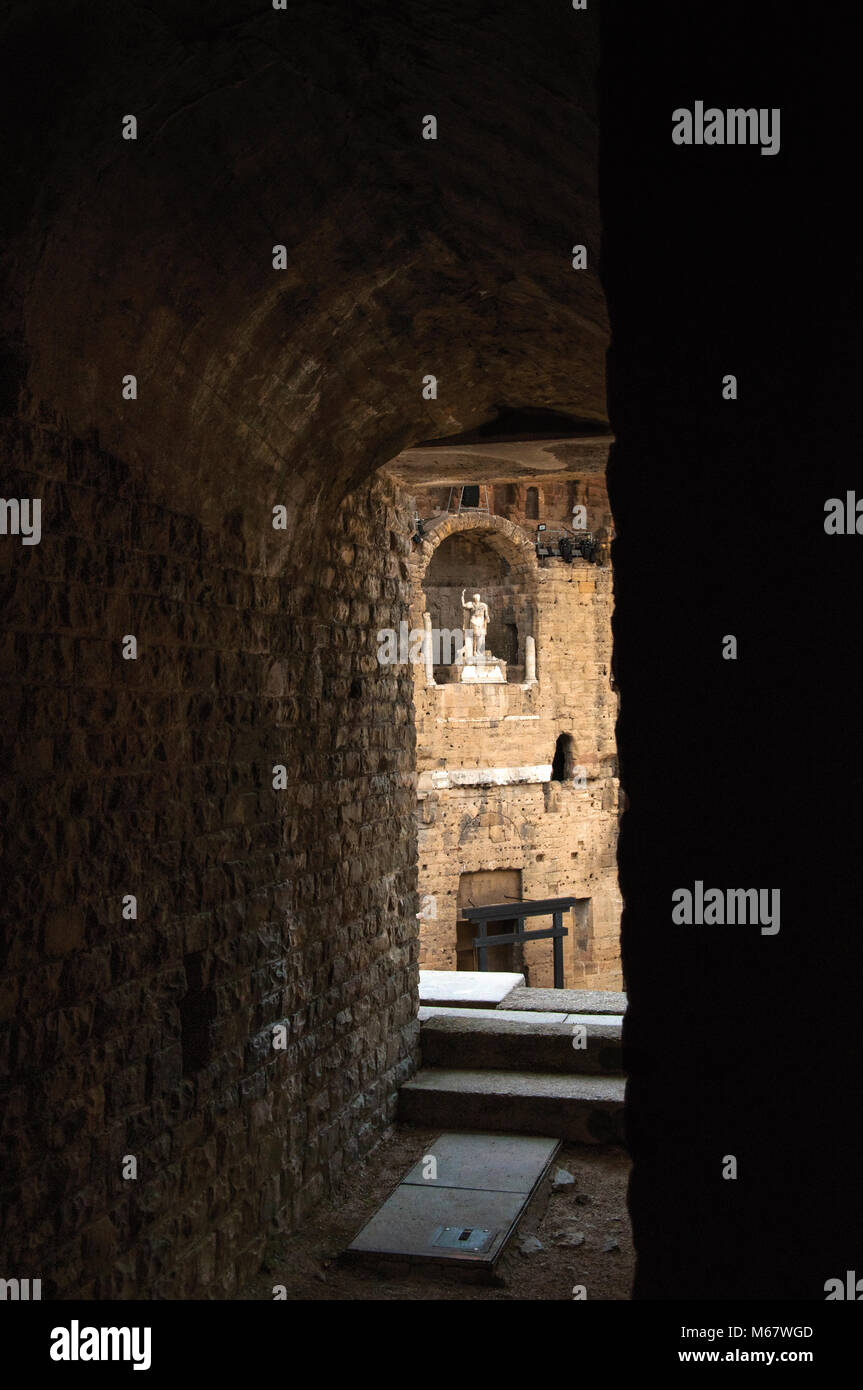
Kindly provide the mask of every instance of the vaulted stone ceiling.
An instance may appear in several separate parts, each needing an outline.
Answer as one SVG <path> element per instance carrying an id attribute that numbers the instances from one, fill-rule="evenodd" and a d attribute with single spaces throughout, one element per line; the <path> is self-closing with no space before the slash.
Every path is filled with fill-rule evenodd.
<path id="1" fill-rule="evenodd" d="M 423 4 L 292 3 L 286 13 L 244 1 L 206 6 L 163 0 L 150 4 L 26 5 L 7 17 L 3 45 L 19 59 L 20 89 L 9 94 L 27 134 L 10 186 L 9 306 L 3 324 L 8 354 L 33 403 L 60 412 L 80 435 L 96 427 L 101 443 L 148 477 L 151 494 L 216 526 L 239 508 L 250 532 L 260 531 L 256 509 L 289 494 L 311 520 L 320 508 L 408 446 L 475 427 L 505 408 L 551 408 L 601 431 L 605 425 L 606 314 L 598 275 L 594 18 L 562 6 L 506 12 L 479 3 Z M 571 268 L 572 244 L 588 246 L 589 269 Z M 425 114 L 438 117 L 438 141 L 420 138 Z M 125 114 L 138 117 L 137 141 L 120 138 Z M 122 400 L 121 379 L 137 376 L 138 401 Z M 438 399 L 422 399 L 422 377 L 438 376 Z M 287 246 L 287 270 L 273 270 L 272 247 Z"/>

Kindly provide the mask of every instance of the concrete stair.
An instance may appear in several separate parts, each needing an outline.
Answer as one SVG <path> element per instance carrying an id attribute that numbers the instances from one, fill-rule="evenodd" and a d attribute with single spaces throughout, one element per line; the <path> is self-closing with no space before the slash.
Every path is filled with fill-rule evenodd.
<path id="1" fill-rule="evenodd" d="M 530 988 L 516 985 L 502 997 L 496 1007 L 503 1011 L 562 1011 L 567 1014 L 606 1014 L 621 1015 L 625 1013 L 627 1005 L 627 997 L 624 992 L 589 990 Z"/>
<path id="2" fill-rule="evenodd" d="M 487 973 L 463 980 L 460 972 L 421 972 L 421 998 L 427 1000 L 420 1009 L 422 1069 L 399 1090 L 399 1117 L 403 1122 L 424 1127 L 544 1136 L 584 1143 L 623 1143 L 624 1078 L 622 1071 L 621 1038 L 626 996 L 620 992 L 528 988 L 510 975 Z"/>
<path id="3" fill-rule="evenodd" d="M 523 1021 L 503 1018 L 495 1011 L 463 1010 L 463 1016 L 432 1016 L 421 1023 L 421 1045 L 423 1066 L 450 1069 L 517 1071 L 569 1074 L 619 1075 L 621 1071 L 621 1025 L 617 1022 L 605 1022 L 601 1015 L 585 1020 L 578 1034 L 571 1023 L 535 1021 L 525 1012 Z M 584 1048 L 574 1048 L 573 1043 L 576 1038 L 587 1043 Z"/>
<path id="4" fill-rule="evenodd" d="M 623 1106 L 625 1082 L 623 1076 L 590 1076 L 528 1071 L 504 1071 L 493 1069 L 459 1069 L 425 1067 L 401 1087 L 399 1095 L 399 1118 L 405 1123 L 432 1128 L 443 1125 L 456 1129 L 542 1135 L 584 1143 L 598 1144 L 623 1143 Z"/>

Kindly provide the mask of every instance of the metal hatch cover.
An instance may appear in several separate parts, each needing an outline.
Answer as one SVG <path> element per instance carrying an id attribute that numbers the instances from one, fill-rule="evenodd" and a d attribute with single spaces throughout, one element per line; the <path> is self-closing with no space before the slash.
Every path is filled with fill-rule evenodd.
<path id="1" fill-rule="evenodd" d="M 430 1242 L 432 1246 L 449 1249 L 474 1252 L 480 1252 L 489 1246 L 499 1232 L 484 1228 L 460 1225 L 456 1226 L 437 1226 Z"/>

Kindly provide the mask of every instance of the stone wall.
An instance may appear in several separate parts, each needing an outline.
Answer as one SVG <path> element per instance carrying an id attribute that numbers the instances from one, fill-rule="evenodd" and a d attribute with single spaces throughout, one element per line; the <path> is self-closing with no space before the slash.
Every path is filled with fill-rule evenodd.
<path id="1" fill-rule="evenodd" d="M 584 505 L 587 513 L 587 529 L 595 531 L 602 526 L 607 527 L 612 523 L 604 474 L 588 475 L 578 479 L 561 480 L 541 479 L 495 486 L 494 492 L 494 510 L 533 534 L 540 522 L 570 523 L 573 505 Z M 527 515 L 528 489 L 533 489 L 536 494 L 537 515 Z"/>
<path id="2" fill-rule="evenodd" d="M 475 514 L 434 520 L 412 554 L 413 592 L 410 622 L 418 628 L 428 596 L 424 579 L 434 557 L 453 535 L 483 536 L 510 557 L 510 585 L 524 597 L 535 617 L 537 682 L 482 686 L 456 683 L 428 686 L 422 666 L 415 667 L 417 728 L 419 887 L 422 905 L 420 965 L 432 969 L 456 969 L 458 886 L 461 874 L 506 869 L 520 872 L 524 899 L 571 895 L 591 901 L 577 930 L 574 915 L 565 919 L 571 933 L 563 945 L 566 985 L 621 988 L 619 933 L 622 902 L 617 884 L 616 843 L 620 807 L 615 738 L 617 697 L 611 686 L 612 571 L 584 561 L 538 560 L 526 531 L 507 520 Z M 552 950 L 548 940 L 524 945 L 530 985 L 552 985 Z M 550 780 L 558 735 L 572 737 L 572 762 L 584 772 L 584 783 Z M 609 505 L 603 487 L 593 481 L 594 502 L 600 512 Z M 558 506 L 568 505 L 568 485 L 556 484 Z M 555 522 L 554 512 L 540 510 L 540 518 Z M 495 589 L 482 594 L 492 603 Z M 543 918 L 531 926 L 550 926 Z"/>
<path id="3" fill-rule="evenodd" d="M 603 466 L 599 470 L 564 479 L 550 477 L 480 485 L 480 505 L 495 514 L 517 525 L 532 535 L 540 522 L 557 526 L 570 523 L 573 505 L 584 505 L 587 512 L 587 528 L 596 531 L 600 526 L 611 526 L 611 513 Z M 461 489 L 457 486 L 438 485 L 426 488 L 415 499 L 418 514 L 424 518 L 458 508 Z M 527 515 L 528 489 L 535 491 L 537 516 Z"/>
<path id="4" fill-rule="evenodd" d="M 407 603 L 407 524 L 391 483 L 360 486 L 315 539 L 316 562 L 298 565 L 288 536 L 280 574 L 249 559 L 242 530 L 210 532 L 192 517 L 154 505 L 122 464 L 92 443 L 82 445 L 47 418 L 41 425 L 3 425 L 4 496 L 42 498 L 42 539 L 28 548 L 10 534 L 0 538 L 5 633 L 2 666 L 5 774 L 0 795 L 7 840 L 0 981 L 3 1097 L 2 1236 L 6 1273 L 43 1278 L 44 1296 L 149 1298 L 228 1295 L 258 1267 L 268 1229 L 292 1227 L 370 1145 L 393 1114 L 397 1087 L 416 1064 L 415 780 L 410 676 L 376 663 L 374 630 L 395 623 Z M 123 636 L 137 637 L 137 660 L 122 659 Z M 273 1050 L 273 1026 L 285 1024 L 285 1050 Z M 122 1177 L 125 1155 L 137 1159 L 137 1179 Z M 276 764 L 285 766 L 286 790 L 273 789 Z M 124 896 L 136 896 L 137 918 L 124 917 Z"/>
<path id="5" fill-rule="evenodd" d="M 420 883 L 426 910 L 421 926 L 421 963 L 424 968 L 444 970 L 456 969 L 456 908 L 460 874 L 501 868 L 521 870 L 523 899 L 538 899 L 569 894 L 592 900 L 591 931 L 585 938 L 577 932 L 570 914 L 563 919 L 571 934 L 564 940 L 564 968 L 567 987 L 621 988 L 619 932 L 621 903 L 616 888 L 616 803 L 610 802 L 609 789 L 590 783 L 584 791 L 557 782 L 428 792 L 421 796 L 419 814 L 419 853 Z M 546 940 L 525 944 L 524 955 L 531 986 L 552 987 L 552 944 Z M 525 924 L 532 928 L 551 926 L 551 920 L 537 919 Z"/>

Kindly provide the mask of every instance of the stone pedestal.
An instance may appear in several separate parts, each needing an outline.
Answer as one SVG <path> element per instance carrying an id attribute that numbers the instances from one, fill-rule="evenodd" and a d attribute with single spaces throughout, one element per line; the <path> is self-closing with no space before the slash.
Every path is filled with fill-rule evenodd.
<path id="1" fill-rule="evenodd" d="M 487 657 L 485 662 L 481 664 L 470 663 L 463 666 L 460 671 L 460 679 L 461 683 L 506 684 L 506 663 L 498 659 Z"/>

